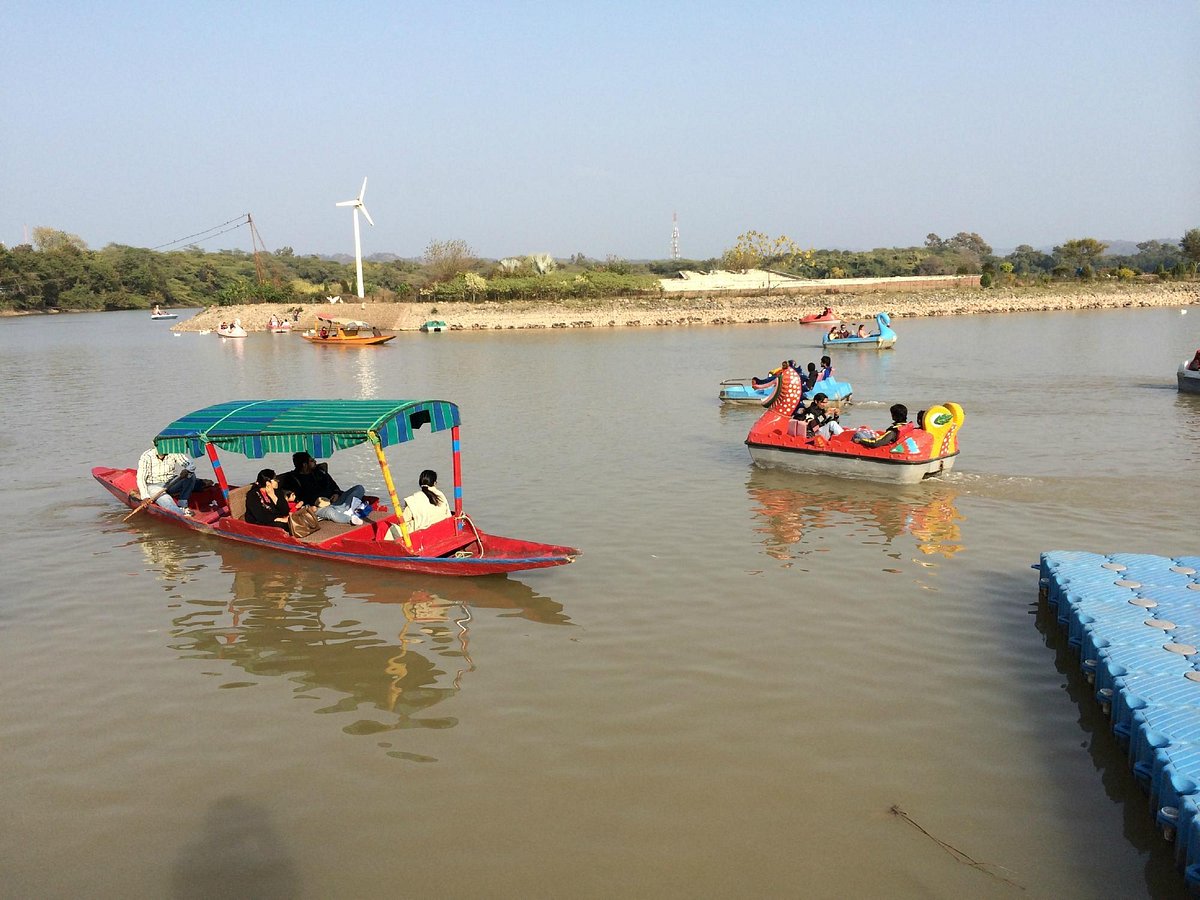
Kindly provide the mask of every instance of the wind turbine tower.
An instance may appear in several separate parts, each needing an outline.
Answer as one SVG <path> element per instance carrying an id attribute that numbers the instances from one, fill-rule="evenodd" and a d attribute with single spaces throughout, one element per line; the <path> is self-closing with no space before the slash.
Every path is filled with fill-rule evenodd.
<path id="1" fill-rule="evenodd" d="M 671 258 L 675 260 L 679 259 L 679 232 L 677 218 L 677 213 L 673 213 L 673 225 L 671 241 Z"/>
<path id="2" fill-rule="evenodd" d="M 360 211 L 370 224 L 374 224 L 363 202 L 367 181 L 365 176 L 358 196 L 355 199 L 336 203 L 336 207 L 353 207 L 353 215 L 357 284 L 357 295 L 361 301 L 364 297 L 364 291 L 359 220 L 358 215 Z"/>

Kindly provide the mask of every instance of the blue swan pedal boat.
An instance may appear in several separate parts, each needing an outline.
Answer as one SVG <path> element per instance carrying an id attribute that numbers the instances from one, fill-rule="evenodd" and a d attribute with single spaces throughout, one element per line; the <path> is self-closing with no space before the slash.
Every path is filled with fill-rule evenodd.
<path id="1" fill-rule="evenodd" d="M 897 337 L 895 333 L 890 327 L 890 316 L 885 312 L 876 313 L 875 319 L 877 331 L 864 337 L 829 338 L 827 334 L 822 341 L 822 348 L 835 347 L 840 347 L 874 349 L 888 349 L 893 347 Z"/>

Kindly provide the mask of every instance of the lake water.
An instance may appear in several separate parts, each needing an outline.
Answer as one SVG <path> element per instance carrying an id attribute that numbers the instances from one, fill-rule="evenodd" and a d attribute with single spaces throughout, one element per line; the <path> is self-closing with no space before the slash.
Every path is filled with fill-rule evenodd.
<path id="1" fill-rule="evenodd" d="M 403 334 L 384 348 L 331 351 L 285 335 L 177 335 L 138 312 L 0 320 L 0 382 L 7 388 L 0 449 L 5 587 L 0 605 L 0 895 L 7 897 L 1002 897 L 1183 897 L 1183 882 L 1114 741 L 1053 629 L 1037 616 L 1037 554 L 1049 549 L 1195 554 L 1200 398 L 1178 395 L 1174 369 L 1200 345 L 1200 308 L 897 320 L 895 351 L 840 351 L 834 365 L 857 399 L 843 420 L 881 427 L 896 400 L 916 409 L 953 399 L 966 409 L 958 468 L 944 482 L 899 488 L 754 469 L 742 442 L 756 412 L 719 406 L 719 381 L 763 373 L 786 357 L 817 361 L 820 330 L 781 325 L 718 328 Z M 437 579 L 379 573 L 234 547 L 126 513 L 90 476 L 91 465 L 133 465 L 159 429 L 184 412 L 231 398 L 286 397 L 444 397 L 462 406 L 465 507 L 487 531 L 582 547 L 575 565 L 502 578 Z M 427 466 L 450 482 L 449 437 L 437 434 L 388 453 L 403 495 Z M 372 454 L 361 447 L 333 458 L 337 479 L 381 486 Z M 261 463 L 225 457 L 232 479 L 249 480 Z"/>

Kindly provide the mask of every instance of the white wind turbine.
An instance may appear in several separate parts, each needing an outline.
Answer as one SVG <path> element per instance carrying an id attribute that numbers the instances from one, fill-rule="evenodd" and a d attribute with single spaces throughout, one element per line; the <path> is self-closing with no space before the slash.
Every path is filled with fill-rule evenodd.
<path id="1" fill-rule="evenodd" d="M 373 226 L 373 222 L 363 202 L 367 181 L 365 176 L 358 196 L 355 199 L 336 203 L 335 205 L 341 207 L 353 207 L 354 213 L 354 230 L 357 283 L 357 295 L 360 299 L 364 298 L 364 292 L 359 221 L 358 214 L 360 210 L 369 223 Z"/>

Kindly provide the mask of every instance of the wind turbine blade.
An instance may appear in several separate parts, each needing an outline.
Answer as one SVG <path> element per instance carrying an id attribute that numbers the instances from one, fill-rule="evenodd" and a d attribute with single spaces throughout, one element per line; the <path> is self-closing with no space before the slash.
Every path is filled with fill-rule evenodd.
<path id="1" fill-rule="evenodd" d="M 359 205 L 359 200 L 355 199 L 346 201 L 338 202 L 334 205 L 340 207 L 355 206 Z"/>
<path id="2" fill-rule="evenodd" d="M 358 205 L 358 210 L 359 208 L 369 223 L 373 226 L 374 224 L 372 219 L 367 210 L 365 206 L 360 202 Z"/>
<path id="3" fill-rule="evenodd" d="M 357 200 L 361 203 L 365 193 L 367 182 L 367 177 L 364 178 Z"/>

